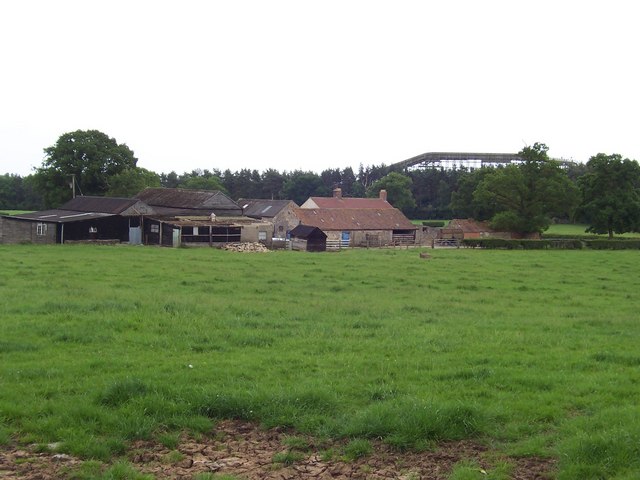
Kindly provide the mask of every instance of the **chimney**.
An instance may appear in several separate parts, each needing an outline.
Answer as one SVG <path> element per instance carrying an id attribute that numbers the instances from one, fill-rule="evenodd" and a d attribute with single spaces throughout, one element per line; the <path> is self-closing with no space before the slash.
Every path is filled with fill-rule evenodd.
<path id="1" fill-rule="evenodd" d="M 384 201 L 387 201 L 387 191 L 385 189 L 381 189 L 379 193 L 379 198 Z"/>
<path id="2" fill-rule="evenodd" d="M 333 197 L 341 199 L 342 197 L 342 191 L 340 187 L 335 187 L 333 191 Z"/>

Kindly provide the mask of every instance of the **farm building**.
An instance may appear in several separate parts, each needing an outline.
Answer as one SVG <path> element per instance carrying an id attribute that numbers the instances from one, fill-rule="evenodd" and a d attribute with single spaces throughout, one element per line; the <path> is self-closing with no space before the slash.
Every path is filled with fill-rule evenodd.
<path id="1" fill-rule="evenodd" d="M 136 243 L 142 243 L 141 233 L 144 216 L 152 212 L 148 205 L 138 200 L 124 198 L 79 196 L 64 204 L 60 208 L 25 214 L 0 217 L 0 243 L 18 243 L 27 242 L 41 244 L 50 244 L 77 241 L 110 241 Z"/>
<path id="2" fill-rule="evenodd" d="M 446 227 L 443 227 L 441 231 L 443 237 L 448 235 L 452 237 L 461 239 L 465 238 L 470 239 L 474 239 L 493 236 L 494 231 L 489 227 L 488 223 L 471 219 L 452 219 Z"/>
<path id="3" fill-rule="evenodd" d="M 369 247 L 393 245 L 412 245 L 416 243 L 417 237 L 417 227 L 410 222 L 400 210 L 394 208 L 387 200 L 387 194 L 386 190 L 381 190 L 378 198 L 343 198 L 341 188 L 335 188 L 332 197 L 310 197 L 295 213 L 301 225 L 314 226 L 319 228 L 327 234 L 327 249 L 346 247 Z"/>
<path id="4" fill-rule="evenodd" d="M 287 239 L 290 231 L 299 223 L 294 210 L 297 206 L 294 201 L 285 200 L 247 199 L 239 199 L 237 203 L 242 206 L 244 216 L 271 223 L 273 227 L 271 237 L 275 239 Z"/>
<path id="5" fill-rule="evenodd" d="M 416 227 L 398 210 L 394 208 L 377 209 L 373 208 L 300 208 L 295 211 L 301 225 L 319 227 L 327 236 L 327 248 L 356 247 L 372 247 L 392 245 L 413 245 L 416 241 Z"/>
<path id="6" fill-rule="evenodd" d="M 213 214 L 217 216 L 242 216 L 242 208 L 225 194 L 219 191 L 203 191 L 167 188 L 147 188 L 134 197 L 152 207 L 155 215 L 163 217 L 188 216 L 209 216 Z"/>
<path id="7" fill-rule="evenodd" d="M 171 246 L 187 245 L 194 246 L 211 246 L 234 242 L 261 242 L 270 247 L 273 227 L 271 223 L 243 216 L 241 207 L 224 193 L 217 191 L 204 191 L 162 188 L 147 188 L 135 197 L 150 205 L 154 212 L 151 216 L 145 218 L 144 229 L 144 243 L 148 245 Z"/>
<path id="8" fill-rule="evenodd" d="M 317 227 L 302 225 L 298 225 L 290 231 L 291 245 L 291 249 L 294 250 L 314 252 L 326 251 L 327 245 L 326 246 L 327 235 Z"/>
<path id="9" fill-rule="evenodd" d="M 269 247 L 272 241 L 270 234 L 272 227 L 271 223 L 258 221 L 245 217 L 223 217 L 215 216 L 199 216 L 153 217 L 145 218 L 144 231 L 145 245 L 172 246 L 214 246 L 229 243 L 243 242 L 262 243 Z"/>
<path id="10" fill-rule="evenodd" d="M 539 239 L 539 234 L 535 233 L 525 235 L 512 232 L 497 231 L 490 228 L 487 222 L 479 221 L 472 219 L 452 219 L 448 225 L 440 230 L 438 238 L 442 240 L 454 240 L 459 242 L 463 239 L 495 238 L 510 239 L 520 238 Z"/>
<path id="11" fill-rule="evenodd" d="M 359 198 L 343 197 L 341 188 L 334 188 L 332 197 L 311 197 L 302 204 L 301 208 L 309 209 L 318 208 L 338 208 L 361 209 L 391 209 L 395 208 L 387 201 L 387 194 L 386 190 L 380 190 L 379 198 Z"/>

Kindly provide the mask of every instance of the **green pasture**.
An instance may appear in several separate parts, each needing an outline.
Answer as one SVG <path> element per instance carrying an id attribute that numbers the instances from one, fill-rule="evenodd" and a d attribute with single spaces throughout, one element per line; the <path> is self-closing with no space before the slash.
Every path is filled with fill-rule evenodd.
<path id="1" fill-rule="evenodd" d="M 543 233 L 545 236 L 562 235 L 560 236 L 574 235 L 578 236 L 595 235 L 587 232 L 588 225 L 584 224 L 553 224 Z M 640 233 L 634 232 L 622 234 L 615 234 L 616 239 L 620 237 L 635 238 L 640 237 Z M 598 237 L 607 238 L 606 234 L 602 234 Z"/>
<path id="2" fill-rule="evenodd" d="M 21 210 L 0 210 L 0 215 L 15 215 L 27 213 L 31 213 L 31 211 Z"/>
<path id="3" fill-rule="evenodd" d="M 212 249 L 163 249 L 146 247 L 44 246 L 0 246 L 0 445 L 59 443 L 58 451 L 107 462 L 122 457 L 133 439 L 175 440 L 179 431 L 205 436 L 218 418 L 237 418 L 261 422 L 265 427 L 288 426 L 321 438 L 382 439 L 400 449 L 435 448 L 441 440 L 472 438 L 489 446 L 491 452 L 512 456 L 544 456 L 558 459 L 558 479 L 640 478 L 640 295 L 640 263 L 637 251 L 533 251 L 429 250 L 432 259 L 420 259 L 417 249 L 352 250 L 335 253 L 272 252 L 264 254 L 242 254 Z"/>

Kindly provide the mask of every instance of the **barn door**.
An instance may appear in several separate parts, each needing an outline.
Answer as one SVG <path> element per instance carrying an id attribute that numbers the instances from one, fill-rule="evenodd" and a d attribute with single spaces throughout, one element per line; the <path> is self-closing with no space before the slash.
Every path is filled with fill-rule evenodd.
<path id="1" fill-rule="evenodd" d="M 141 227 L 137 226 L 139 227 L 130 227 L 129 230 L 129 244 L 134 245 L 140 245 L 142 242 L 142 236 Z"/>
<path id="2" fill-rule="evenodd" d="M 341 247 L 348 247 L 350 246 L 351 232 L 349 231 L 342 231 L 341 234 Z"/>
<path id="3" fill-rule="evenodd" d="M 181 234 L 181 230 L 177 228 L 174 228 L 173 231 L 173 247 L 178 247 L 180 246 Z"/>

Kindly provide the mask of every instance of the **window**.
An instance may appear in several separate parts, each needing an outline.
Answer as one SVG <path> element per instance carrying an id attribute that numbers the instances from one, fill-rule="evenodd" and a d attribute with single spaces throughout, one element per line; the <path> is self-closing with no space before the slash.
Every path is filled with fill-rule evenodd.
<path id="1" fill-rule="evenodd" d="M 193 227 L 193 233 L 191 234 L 195 235 L 199 235 L 198 227 L 196 226 Z"/>
<path id="2" fill-rule="evenodd" d="M 47 224 L 45 223 L 38 223 L 37 226 L 37 233 L 36 231 L 37 236 L 42 236 L 46 235 L 47 229 Z"/>
<path id="3" fill-rule="evenodd" d="M 258 234 L 258 240 L 261 241 L 266 241 L 267 237 L 267 233 L 264 231 L 259 231 Z"/>
<path id="4" fill-rule="evenodd" d="M 159 233 L 159 225 L 157 224 L 151 224 L 150 228 L 150 232 L 153 233 Z"/>

